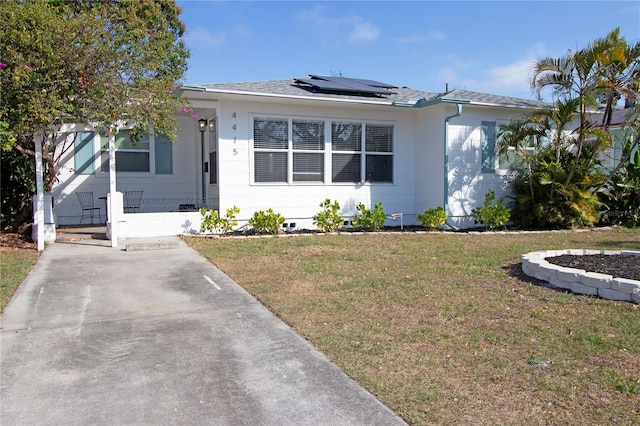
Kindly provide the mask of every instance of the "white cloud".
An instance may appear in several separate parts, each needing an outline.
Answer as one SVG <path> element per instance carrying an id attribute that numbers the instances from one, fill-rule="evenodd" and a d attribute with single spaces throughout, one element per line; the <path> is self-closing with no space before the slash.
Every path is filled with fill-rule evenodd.
<path id="1" fill-rule="evenodd" d="M 531 73 L 535 62 L 546 55 L 545 47 L 540 44 L 534 44 L 525 51 L 525 56 L 510 63 L 496 65 L 486 70 L 483 74 L 483 80 L 470 85 L 470 90 L 484 91 L 492 93 L 509 94 L 516 96 L 526 96 L 531 94 L 530 81 Z"/>
<path id="2" fill-rule="evenodd" d="M 251 35 L 253 33 L 245 26 L 240 25 L 216 34 L 212 34 L 208 29 L 200 27 L 194 29 L 187 32 L 185 39 L 188 45 L 193 46 L 202 46 L 212 48 L 219 48 L 224 43 L 230 39 L 236 37 L 246 37 Z"/>
<path id="3" fill-rule="evenodd" d="M 355 25 L 351 32 L 349 39 L 352 42 L 368 42 L 376 40 L 380 34 L 380 30 L 376 26 L 369 22 L 360 22 L 355 24 Z"/>
<path id="4" fill-rule="evenodd" d="M 437 77 L 441 83 L 449 83 L 452 89 L 457 88 L 480 92 L 499 94 L 520 97 L 531 97 L 531 90 L 529 84 L 532 68 L 535 62 L 546 55 L 543 45 L 534 45 L 525 51 L 524 56 L 509 63 L 495 64 L 481 64 L 465 61 L 453 55 L 448 55 L 445 59 L 447 65 L 438 72 Z M 473 70 L 473 75 L 469 75 L 469 70 Z M 487 68 L 482 69 L 483 65 Z"/>
<path id="5" fill-rule="evenodd" d="M 375 40 L 379 37 L 381 32 L 375 24 L 364 20 L 358 16 L 353 16 L 341 18 L 332 17 L 327 15 L 328 8 L 322 6 L 318 6 L 312 9 L 303 9 L 296 14 L 296 18 L 304 22 L 310 22 L 315 28 L 321 32 L 321 36 L 323 40 L 335 39 L 336 35 L 340 38 L 342 33 L 351 42 L 357 43 L 362 42 L 370 42 Z"/>

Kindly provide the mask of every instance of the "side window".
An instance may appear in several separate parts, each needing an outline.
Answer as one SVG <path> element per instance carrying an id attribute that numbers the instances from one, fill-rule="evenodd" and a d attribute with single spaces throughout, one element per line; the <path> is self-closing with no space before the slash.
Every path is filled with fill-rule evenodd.
<path id="1" fill-rule="evenodd" d="M 173 174 L 172 155 L 173 144 L 171 142 L 165 135 L 157 135 L 154 137 L 155 159 L 155 174 Z"/>
<path id="2" fill-rule="evenodd" d="M 496 121 L 483 121 L 481 128 L 481 149 L 482 173 L 494 173 L 495 171 L 496 134 Z"/>
<path id="3" fill-rule="evenodd" d="M 138 140 L 131 139 L 129 130 L 120 130 L 116 136 L 115 140 L 116 158 L 116 172 L 150 172 L 150 161 L 149 138 L 149 134 L 143 134 Z M 101 172 L 109 172 L 108 136 L 100 135 L 101 147 Z"/>
<path id="4" fill-rule="evenodd" d="M 74 135 L 74 169 L 76 174 L 93 174 L 95 171 L 95 159 L 94 142 L 95 132 L 79 132 Z"/>

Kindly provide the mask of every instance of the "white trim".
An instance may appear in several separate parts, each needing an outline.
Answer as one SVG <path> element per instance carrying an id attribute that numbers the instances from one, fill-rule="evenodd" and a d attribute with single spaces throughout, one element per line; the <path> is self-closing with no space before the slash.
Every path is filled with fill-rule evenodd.
<path id="1" fill-rule="evenodd" d="M 252 112 L 248 114 L 249 120 L 249 133 L 248 138 L 249 152 L 250 186 L 267 186 L 276 185 L 280 186 L 301 185 L 307 186 L 348 185 L 394 185 L 396 181 L 396 155 L 397 143 L 396 139 L 397 125 L 397 120 L 371 120 L 359 118 L 325 117 L 279 114 L 258 113 Z M 287 182 L 255 182 L 255 156 L 253 123 L 256 118 L 283 120 L 288 120 L 288 146 L 286 150 L 280 150 L 287 153 Z M 333 152 L 332 147 L 332 126 L 333 122 L 348 122 L 362 125 L 361 151 L 335 151 L 336 154 L 360 153 L 361 159 L 360 182 L 333 182 L 332 177 Z M 325 123 L 324 136 L 324 150 L 293 150 L 292 143 L 292 124 L 293 120 L 308 121 L 320 121 Z M 324 159 L 324 181 L 293 181 L 293 152 L 323 153 Z M 391 152 L 380 152 L 366 151 L 366 125 L 392 126 L 393 147 Z M 392 157 L 392 182 L 370 182 L 366 180 L 366 155 L 384 155 Z M 266 149 L 258 149 L 258 153 L 271 151 Z"/>
<path id="2" fill-rule="evenodd" d="M 384 102 L 378 101 L 370 101 L 359 99 L 348 99 L 324 97 L 316 97 L 296 95 L 253 92 L 233 90 L 225 90 L 205 88 L 205 93 L 214 93 L 245 96 L 251 96 L 272 98 L 291 99 L 295 99 L 316 101 L 359 104 L 377 105 L 388 106 L 393 106 L 394 101 L 388 100 Z"/>

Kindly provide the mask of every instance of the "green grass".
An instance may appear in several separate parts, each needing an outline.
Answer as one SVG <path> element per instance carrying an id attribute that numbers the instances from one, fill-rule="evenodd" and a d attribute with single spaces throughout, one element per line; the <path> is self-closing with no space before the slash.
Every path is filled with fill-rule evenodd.
<path id="1" fill-rule="evenodd" d="M 20 284 L 21 284 L 35 263 L 39 255 L 37 251 L 32 249 L 13 249 L 0 247 L 0 312 L 2 312 Z"/>
<path id="2" fill-rule="evenodd" d="M 634 304 L 581 296 L 549 289 L 522 274 L 519 259 L 524 252 L 546 249 L 584 248 L 640 250 L 640 230 L 615 229 L 584 232 L 554 232 L 519 234 L 407 234 L 321 235 L 284 238 L 186 238 L 187 242 L 238 282 L 351 376 L 410 424 L 609 424 L 640 424 L 639 388 L 640 384 L 640 307 Z"/>

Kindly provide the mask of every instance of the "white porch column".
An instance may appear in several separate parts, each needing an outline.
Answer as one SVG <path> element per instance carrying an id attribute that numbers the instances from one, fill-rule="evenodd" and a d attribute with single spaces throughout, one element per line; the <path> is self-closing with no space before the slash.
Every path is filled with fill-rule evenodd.
<path id="1" fill-rule="evenodd" d="M 44 200 L 43 177 L 42 154 L 42 144 L 43 134 L 34 134 L 35 152 L 35 160 L 36 182 L 36 207 L 34 214 L 34 221 L 37 228 L 37 247 L 38 251 L 44 251 Z"/>
<path id="2" fill-rule="evenodd" d="M 109 147 L 109 190 L 110 194 L 109 201 L 109 209 L 110 231 L 111 247 L 116 248 L 117 246 L 118 235 L 117 230 L 117 225 L 119 218 L 118 210 L 116 206 L 115 198 L 116 190 L 116 170 L 115 147 L 115 135 L 117 132 L 117 127 L 110 129 L 108 141 Z"/>

